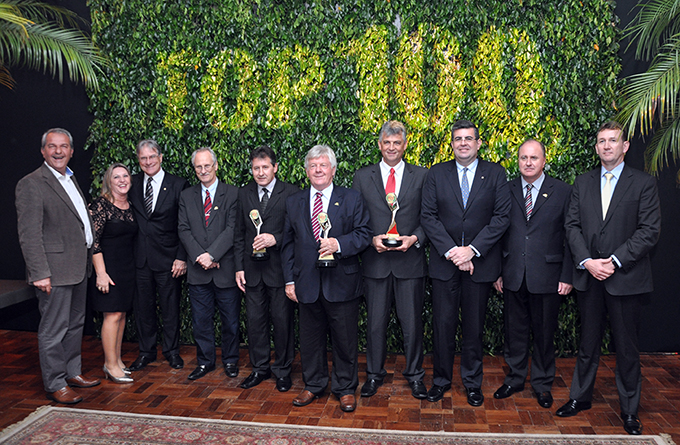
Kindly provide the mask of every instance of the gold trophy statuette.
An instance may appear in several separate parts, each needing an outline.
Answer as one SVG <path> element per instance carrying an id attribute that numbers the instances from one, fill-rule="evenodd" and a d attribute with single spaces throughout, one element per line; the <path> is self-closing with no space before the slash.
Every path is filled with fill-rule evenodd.
<path id="1" fill-rule="evenodd" d="M 398 239 L 399 235 L 396 224 L 396 214 L 399 209 L 399 206 L 396 195 L 394 193 L 390 193 L 386 195 L 386 200 L 392 216 L 391 222 L 387 232 L 387 237 L 382 240 L 383 245 L 388 248 L 399 247 L 403 244 L 402 240 Z"/>
<path id="2" fill-rule="evenodd" d="M 251 259 L 255 261 L 265 261 L 269 259 L 270 255 L 265 248 L 261 249 L 253 249 L 251 256 Z M 260 235 L 260 230 L 263 222 L 257 209 L 251 210 L 249 215 L 251 220 L 257 231 L 257 235 Z"/>
<path id="3" fill-rule="evenodd" d="M 332 226 L 328 216 L 326 212 L 321 212 L 318 216 L 318 221 L 320 225 L 321 231 L 320 238 L 328 238 L 328 233 Z M 316 268 L 331 268 L 337 266 L 337 261 L 332 253 L 329 255 L 320 255 L 316 262 Z"/>

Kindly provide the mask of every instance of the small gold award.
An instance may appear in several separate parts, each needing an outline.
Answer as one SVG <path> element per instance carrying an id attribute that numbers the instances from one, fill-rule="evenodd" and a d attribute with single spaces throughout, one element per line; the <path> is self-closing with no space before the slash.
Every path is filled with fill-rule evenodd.
<path id="1" fill-rule="evenodd" d="M 268 260 L 270 256 L 265 247 L 264 249 L 253 249 L 251 256 L 251 259 L 255 261 L 263 261 Z M 249 215 L 251 220 L 257 231 L 257 235 L 260 235 L 260 230 L 263 222 L 257 209 L 251 210 Z"/>
<path id="2" fill-rule="evenodd" d="M 396 224 L 396 214 L 399 209 L 398 199 L 394 193 L 390 193 L 386 195 L 386 200 L 389 208 L 391 212 L 391 222 L 387 232 L 387 237 L 382 240 L 383 245 L 388 248 L 397 247 L 401 246 L 403 244 L 402 240 L 398 239 L 399 235 Z"/>
<path id="3" fill-rule="evenodd" d="M 328 238 L 328 234 L 332 226 L 327 213 L 321 212 L 318 216 L 318 220 L 321 230 L 320 238 Z M 337 261 L 332 253 L 329 255 L 320 255 L 316 262 L 316 268 L 331 268 L 337 266 Z"/>

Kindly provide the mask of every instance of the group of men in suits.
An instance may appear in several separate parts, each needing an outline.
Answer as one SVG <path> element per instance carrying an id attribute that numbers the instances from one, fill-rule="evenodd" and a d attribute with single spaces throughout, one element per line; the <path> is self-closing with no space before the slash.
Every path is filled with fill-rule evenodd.
<path id="1" fill-rule="evenodd" d="M 581 342 L 569 400 L 556 414 L 565 418 L 590 409 L 604 323 L 608 314 L 617 354 L 616 374 L 624 429 L 630 434 L 641 434 L 642 426 L 638 416 L 641 381 L 637 333 L 642 296 L 652 291 L 649 252 L 658 239 L 661 220 L 655 179 L 624 164 L 629 145 L 623 128 L 616 122 L 606 122 L 597 133 L 596 151 L 602 166 L 577 178 L 573 187 L 544 174 L 546 155 L 543 143 L 529 138 L 517 151 L 520 177 L 508 183 L 502 166 L 478 158 L 482 142 L 476 125 L 463 119 L 452 126 L 453 159 L 425 169 L 403 161 L 408 142 L 405 126 L 398 121 L 385 122 L 377 139 L 382 160 L 355 173 L 352 190 L 333 184 L 338 162 L 331 147 L 317 144 L 305 156 L 305 168 L 311 187 L 303 191 L 276 178 L 278 167 L 275 151 L 265 145 L 250 152 L 253 181 L 240 189 L 217 180 L 218 160 L 211 148 L 198 148 L 190 158 L 200 184 L 187 188 L 187 181 L 162 172 L 162 151 L 152 140 L 141 141 L 136 150 L 143 173 L 135 177 L 130 198 L 140 227 L 136 256 L 138 286 L 135 305 L 141 354 L 130 368 L 139 370 L 156 359 L 156 296 L 158 292 L 163 316 L 163 352 L 173 368 L 183 367 L 178 346 L 179 276 L 187 273 L 198 365 L 188 379 L 197 380 L 215 369 L 214 306 L 222 317 L 222 359 L 226 375 L 238 376 L 238 326 L 240 291 L 245 292 L 251 373 L 239 386 L 249 389 L 274 375 L 278 391 L 289 391 L 294 350 L 293 308 L 298 303 L 302 372 L 305 388 L 292 402 L 297 406 L 309 405 L 329 387 L 344 411 L 355 411 L 358 382 L 357 340 L 359 300 L 365 294 L 368 316 L 367 378 L 360 392 L 362 398 L 376 395 L 385 378 L 386 332 L 393 301 L 403 333 L 406 364 L 403 373 L 415 398 L 436 402 L 451 388 L 459 319 L 462 330 L 461 376 L 470 406 L 483 405 L 483 330 L 487 303 L 492 286 L 504 295 L 505 359 L 510 371 L 493 398 L 503 399 L 523 390 L 528 373 L 530 342 L 532 336 L 531 382 L 539 405 L 547 409 L 553 405 L 551 390 L 555 374 L 554 336 L 561 299 L 576 287 L 581 318 Z M 64 404 L 81 400 L 70 388 L 100 384 L 80 374 L 80 346 L 92 233 L 84 198 L 67 165 L 74 148 L 67 131 L 53 128 L 44 134 L 41 148 L 46 164 L 20 181 L 16 190 L 20 240 L 27 266 L 28 281 L 36 287 L 42 318 L 39 333 L 41 367 L 48 397 Z M 422 313 L 427 265 L 425 247 L 430 243 L 429 274 L 432 280 L 434 361 L 433 384 L 429 390 L 424 386 Z M 331 337 L 333 366 L 329 376 L 326 346 Z M 270 319 L 273 326 L 275 361 L 270 363 Z"/>

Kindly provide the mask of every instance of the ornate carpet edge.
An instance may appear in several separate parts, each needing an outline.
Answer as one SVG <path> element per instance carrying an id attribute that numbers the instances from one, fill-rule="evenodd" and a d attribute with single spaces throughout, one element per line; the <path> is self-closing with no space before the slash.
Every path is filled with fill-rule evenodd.
<path id="1" fill-rule="evenodd" d="M 652 440 L 658 445 L 676 445 L 669 434 L 635 436 L 625 435 L 590 435 L 568 434 L 527 434 L 505 433 L 478 433 L 434 431 L 421 431 L 382 429 L 349 428 L 316 426 L 283 424 L 199 418 L 195 417 L 170 416 L 154 414 L 145 414 L 100 410 L 92 410 L 73 408 L 49 406 L 42 406 L 25 418 L 17 423 L 9 426 L 0 432 L 0 443 L 6 441 L 36 420 L 49 414 L 54 411 L 59 411 L 84 414 L 96 414 L 109 415 L 133 418 L 147 418 L 159 420 L 172 420 L 212 424 L 236 425 L 246 427 L 276 428 L 280 429 L 339 432 L 340 433 L 359 432 L 371 434 L 385 434 L 409 436 L 431 437 L 472 438 L 482 436 L 492 438 L 530 438 L 543 439 L 552 437 L 564 439 L 592 438 L 605 439 L 631 440 L 647 439 Z"/>

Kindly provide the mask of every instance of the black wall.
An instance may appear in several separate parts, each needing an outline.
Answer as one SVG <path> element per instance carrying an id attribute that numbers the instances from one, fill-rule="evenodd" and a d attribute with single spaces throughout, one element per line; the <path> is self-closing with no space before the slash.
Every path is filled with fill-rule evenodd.
<path id="1" fill-rule="evenodd" d="M 62 84 L 40 73 L 13 68 L 12 72 L 18 84 L 13 91 L 0 86 L 0 152 L 4 161 L 3 173 L 0 177 L 0 263 L 0 279 L 25 279 L 24 265 L 17 237 L 14 201 L 14 188 L 19 179 L 39 166 L 42 161 L 40 150 L 40 137 L 47 128 L 64 127 L 73 133 L 75 145 L 75 154 L 70 164 L 84 192 L 88 194 L 91 174 L 89 164 L 91 153 L 82 150 L 93 118 L 88 111 L 89 102 L 84 88 L 66 81 Z M 661 239 L 652 254 L 655 289 L 643 309 L 642 318 L 641 347 L 642 351 L 680 351 L 680 329 L 675 328 L 680 317 L 680 302 L 678 298 L 675 283 L 680 270 L 680 189 L 677 182 L 678 165 L 671 165 L 659 175 L 659 186 L 663 217 Z M 632 51 L 625 52 L 625 42 L 621 51 L 623 63 L 622 77 L 645 70 L 647 64 L 634 60 Z M 643 154 L 645 143 L 639 139 L 634 141 L 625 161 L 641 170 L 644 166 Z M 636 0 L 620 0 L 616 10 L 623 26 L 633 18 Z M 76 11 L 86 18 L 90 16 L 84 0 L 51 1 Z"/>

